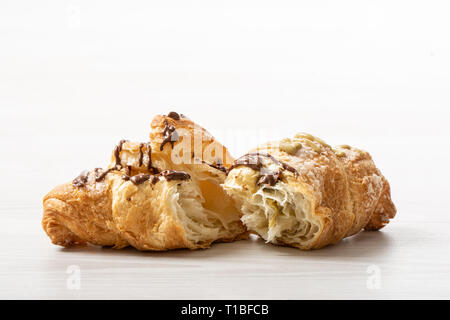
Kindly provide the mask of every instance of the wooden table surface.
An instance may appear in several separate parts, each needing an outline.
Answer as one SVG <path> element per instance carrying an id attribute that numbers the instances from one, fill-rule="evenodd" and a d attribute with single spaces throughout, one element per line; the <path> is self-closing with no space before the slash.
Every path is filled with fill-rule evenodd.
<path id="1" fill-rule="evenodd" d="M 450 298 L 450 148 L 449 110 L 450 54 L 448 8 L 445 4 L 420 6 L 409 1 L 391 1 L 295 2 L 238 1 L 228 4 L 206 1 L 164 3 L 139 1 L 126 7 L 116 1 L 84 0 L 66 2 L 47 0 L 46 5 L 30 0 L 26 6 L 13 1 L 0 2 L 0 246 L 0 299 L 120 299 L 333 299 Z M 269 245 L 258 239 L 214 245 L 210 249 L 197 251 L 180 250 L 166 253 L 142 253 L 132 249 L 119 251 L 94 247 L 65 249 L 52 245 L 41 228 L 42 197 L 55 186 L 71 180 L 83 170 L 106 165 L 115 144 L 122 138 L 138 141 L 147 141 L 149 123 L 154 115 L 173 110 L 183 113 L 207 128 L 238 157 L 259 143 L 290 136 L 303 131 L 317 135 L 332 145 L 349 144 L 368 150 L 392 187 L 392 195 L 398 210 L 398 216 L 381 232 L 363 232 L 334 246 L 309 252 Z"/>

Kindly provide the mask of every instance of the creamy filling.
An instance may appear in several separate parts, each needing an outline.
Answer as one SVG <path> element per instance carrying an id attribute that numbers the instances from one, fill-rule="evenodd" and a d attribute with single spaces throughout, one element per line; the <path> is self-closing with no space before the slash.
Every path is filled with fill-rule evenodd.
<path id="1" fill-rule="evenodd" d="M 226 199 L 214 196 L 214 192 L 221 191 L 220 187 L 210 182 L 204 182 L 189 184 L 181 184 L 177 185 L 177 191 L 173 193 L 172 198 L 170 201 L 173 205 L 178 218 L 183 225 L 185 230 L 187 239 L 197 244 L 208 243 L 223 238 L 229 238 L 232 231 L 239 228 L 239 216 L 235 212 L 230 218 L 220 211 L 227 210 L 237 210 L 233 207 L 228 207 Z"/>
<path id="2" fill-rule="evenodd" d="M 273 186 L 264 185 L 260 187 L 248 201 L 244 201 L 243 206 L 243 214 L 242 221 L 251 229 L 257 232 L 264 239 L 268 242 L 294 244 L 301 244 L 310 241 L 319 230 L 319 227 L 314 218 L 310 216 L 310 204 L 301 194 L 297 193 L 288 192 L 289 188 L 286 184 L 280 182 Z"/>

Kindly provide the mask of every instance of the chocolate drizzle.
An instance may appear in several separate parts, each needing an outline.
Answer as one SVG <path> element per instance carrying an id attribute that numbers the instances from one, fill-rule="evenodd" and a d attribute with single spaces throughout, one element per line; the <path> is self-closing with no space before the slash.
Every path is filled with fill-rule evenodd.
<path id="1" fill-rule="evenodd" d="M 138 174 L 138 175 L 131 177 L 130 180 L 133 184 L 138 185 L 150 179 L 151 175 L 147 174 Z"/>
<path id="2" fill-rule="evenodd" d="M 297 170 L 291 166 L 283 162 L 280 162 L 281 165 L 283 169 L 288 171 L 292 173 L 297 176 L 298 174 Z"/>
<path id="3" fill-rule="evenodd" d="M 189 174 L 181 171 L 167 170 L 157 174 L 138 174 L 134 176 L 130 176 L 131 172 L 131 168 L 129 165 L 126 169 L 126 173 L 121 176 L 124 181 L 131 181 L 134 185 L 139 185 L 149 180 L 153 185 L 160 181 L 160 177 L 164 177 L 167 181 L 178 180 L 187 180 L 191 178 Z M 73 185 L 78 188 L 86 186 L 90 172 L 86 170 L 73 180 Z M 121 171 L 114 167 L 106 170 L 100 169 L 102 168 L 97 168 L 94 170 L 95 174 L 95 181 L 98 182 L 102 181 L 107 175 L 109 173 L 113 171 Z"/>
<path id="4" fill-rule="evenodd" d="M 239 166 L 246 166 L 251 168 L 251 169 L 259 171 L 262 167 L 262 163 L 261 158 L 263 156 L 267 156 L 272 157 L 269 155 L 254 153 L 249 153 L 235 160 L 234 162 L 228 170 L 228 172 L 235 168 Z"/>
<path id="5" fill-rule="evenodd" d="M 181 113 L 180 114 L 176 112 L 173 111 L 171 112 L 166 116 L 173 119 L 177 121 L 181 119 L 181 118 L 188 119 L 189 119 L 188 117 Z"/>
<path id="6" fill-rule="evenodd" d="M 164 127 L 162 133 L 164 139 L 163 140 L 160 147 L 160 151 L 162 151 L 167 143 L 170 142 L 173 148 L 175 142 L 179 140 L 179 135 L 175 127 L 168 122 L 167 118 L 170 118 L 176 121 L 178 121 L 182 118 L 188 118 L 184 115 L 173 111 L 168 114 L 166 119 L 164 121 Z"/>
<path id="7" fill-rule="evenodd" d="M 115 163 L 115 167 L 122 167 L 120 155 L 124 143 L 129 142 L 126 140 L 121 140 L 117 146 L 115 147 L 114 151 Z"/>
<path id="8" fill-rule="evenodd" d="M 148 170 L 151 171 L 149 170 L 153 169 L 157 171 L 157 169 L 153 167 L 152 162 L 152 148 L 150 143 L 147 144 L 148 154 Z"/>
<path id="9" fill-rule="evenodd" d="M 239 166 L 246 166 L 254 170 L 262 172 L 263 166 L 262 158 L 264 157 L 272 160 L 275 164 L 279 165 L 282 169 L 290 172 L 297 176 L 298 174 L 297 170 L 291 166 L 285 163 L 278 160 L 270 154 L 266 153 L 249 153 L 234 161 L 231 167 L 228 169 L 227 174 L 233 169 Z M 267 184 L 273 186 L 280 180 L 281 176 L 281 172 L 278 170 L 274 172 L 263 173 L 257 183 L 258 185 Z"/>
<path id="10" fill-rule="evenodd" d="M 224 166 L 223 165 L 220 159 L 219 158 L 216 162 L 216 164 L 207 162 L 203 160 L 202 159 L 202 163 L 209 165 L 211 167 L 221 171 L 225 173 L 227 172 L 227 168 Z"/>
<path id="11" fill-rule="evenodd" d="M 97 168 L 93 171 L 95 171 L 95 181 L 98 182 L 102 181 L 106 176 L 109 173 L 115 169 L 113 168 L 109 168 L 111 169 L 104 170 L 100 168 Z"/>
<path id="12" fill-rule="evenodd" d="M 154 174 L 160 173 L 159 172 L 159 170 L 155 167 L 153 166 L 152 159 L 152 148 L 150 143 L 147 143 L 148 155 L 148 170 Z"/>
<path id="13" fill-rule="evenodd" d="M 125 166 L 122 164 L 120 156 L 123 148 L 123 144 L 128 140 L 121 140 L 118 145 L 114 149 L 114 155 L 115 163 L 113 167 L 105 170 L 101 168 L 97 168 L 93 170 L 95 177 L 95 182 L 102 182 L 109 173 L 114 171 L 123 172 L 122 179 L 125 181 L 131 181 L 133 184 L 138 185 L 146 181 L 150 180 L 152 184 L 156 184 L 160 179 L 160 177 L 164 177 L 167 181 L 178 180 L 187 180 L 191 178 L 189 174 L 181 171 L 166 170 L 160 173 L 156 167 L 153 167 L 152 160 L 152 149 L 150 143 L 140 143 L 139 148 L 139 168 L 144 164 L 144 153 L 143 148 L 147 145 L 148 155 L 148 163 L 147 167 L 150 174 L 144 174 L 142 173 L 132 176 L 132 166 Z M 80 175 L 75 178 L 72 183 L 74 187 L 84 187 L 88 183 L 89 171 L 83 171 Z M 177 131 L 172 127 L 173 129 L 170 135 Z"/>
<path id="14" fill-rule="evenodd" d="M 187 180 L 191 178 L 189 174 L 185 172 L 181 171 L 166 170 L 162 172 L 158 175 L 165 177 L 167 181 L 178 180 Z"/>
<path id="15" fill-rule="evenodd" d="M 143 167 L 142 166 L 144 163 L 144 154 L 143 147 L 145 146 L 147 147 L 147 151 L 148 161 L 147 168 L 151 173 L 156 174 L 160 171 L 155 167 L 153 167 L 152 162 L 152 148 L 150 143 L 140 143 L 139 148 L 139 167 Z"/>
<path id="16" fill-rule="evenodd" d="M 168 116 L 169 117 L 173 119 L 178 121 L 179 119 L 180 121 L 180 116 L 177 112 L 173 112 L 173 111 L 169 113 Z"/>
<path id="17" fill-rule="evenodd" d="M 190 175 L 186 173 L 181 171 L 166 170 L 158 174 L 152 175 L 154 174 L 138 174 L 134 176 L 130 177 L 129 175 L 123 175 L 122 178 L 126 181 L 131 181 L 134 185 L 139 185 L 149 180 L 152 184 L 156 184 L 159 180 L 160 182 L 160 177 L 164 177 L 167 181 L 178 180 L 186 180 L 190 179 Z"/>
<path id="18" fill-rule="evenodd" d="M 127 167 L 127 172 L 121 176 L 124 181 L 131 181 L 134 185 L 139 185 L 149 180 L 152 184 L 156 184 L 160 179 L 160 177 L 164 177 L 167 181 L 178 180 L 188 180 L 191 178 L 189 174 L 182 171 L 166 170 L 160 173 L 156 174 L 138 174 L 134 176 L 130 176 L 130 171 Z M 83 171 L 78 177 L 73 180 L 73 185 L 76 187 L 84 187 L 88 181 L 89 171 Z M 95 174 L 95 181 L 98 182 L 102 181 L 108 173 L 118 170 L 115 168 L 111 168 L 103 171 L 101 168 L 97 168 L 94 170 Z"/>
<path id="19" fill-rule="evenodd" d="M 143 148 L 144 144 L 145 143 L 140 143 L 139 148 L 139 166 L 140 168 L 143 164 L 143 156 L 144 156 L 142 148 Z"/>
<path id="20" fill-rule="evenodd" d="M 134 176 L 129 179 L 133 184 L 137 185 L 141 184 L 146 181 L 150 180 L 152 184 L 156 184 L 159 180 L 160 179 L 156 176 L 148 174 L 139 174 Z"/>
<path id="21" fill-rule="evenodd" d="M 277 183 L 280 178 L 280 171 L 276 171 L 276 172 L 265 174 L 258 180 L 257 185 L 268 184 L 271 186 L 273 186 Z"/>
<path id="22" fill-rule="evenodd" d="M 171 143 L 173 149 L 174 143 L 175 142 L 179 140 L 179 136 L 177 132 L 175 127 L 169 124 L 167 120 L 165 120 L 164 124 L 164 128 L 162 132 L 164 139 L 162 143 L 161 142 L 160 151 L 162 151 L 163 150 L 165 145 L 169 142 Z"/>
<path id="23" fill-rule="evenodd" d="M 81 172 L 79 176 L 76 177 L 73 181 L 73 185 L 76 187 L 84 187 L 88 181 L 88 177 L 90 173 L 90 172 L 86 170 L 82 172 Z"/>

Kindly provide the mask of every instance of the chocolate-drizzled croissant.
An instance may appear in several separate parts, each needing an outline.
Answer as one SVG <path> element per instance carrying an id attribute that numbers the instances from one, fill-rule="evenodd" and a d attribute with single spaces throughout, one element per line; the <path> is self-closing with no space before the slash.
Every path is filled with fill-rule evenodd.
<path id="1" fill-rule="evenodd" d="M 226 165 L 233 160 L 225 148 L 204 130 L 191 121 L 173 112 L 166 116 L 157 116 L 153 122 L 150 136 L 154 139 L 148 143 L 135 143 L 122 140 L 113 151 L 111 163 L 106 169 L 98 169 L 84 172 L 72 182 L 59 186 L 44 197 L 44 206 L 43 227 L 54 244 L 65 246 L 90 243 L 95 245 L 110 246 L 122 248 L 130 245 L 140 250 L 166 250 L 180 248 L 196 249 L 209 247 L 211 243 L 218 241 L 231 241 L 246 238 L 248 233 L 240 220 L 241 216 L 233 201 L 225 192 L 221 186 L 226 176 Z M 189 148 L 177 148 L 182 142 L 186 143 L 195 136 L 194 128 L 203 134 L 195 142 L 199 146 L 197 155 Z M 224 152 L 212 153 L 212 157 L 204 158 L 210 144 Z M 162 126 L 153 124 L 162 122 Z M 171 149 L 176 149 L 178 153 L 174 153 Z"/>
<path id="2" fill-rule="evenodd" d="M 235 161 L 231 167 L 224 187 L 240 206 L 243 213 L 242 220 L 249 230 L 257 233 L 268 242 L 276 244 L 296 247 L 304 250 L 321 248 L 329 244 L 333 244 L 362 230 L 380 230 L 396 215 L 396 209 L 391 200 L 389 184 L 377 168 L 367 152 L 347 146 L 332 148 L 321 140 L 308 134 L 301 133 L 292 138 L 266 144 L 255 149 L 250 153 Z"/>

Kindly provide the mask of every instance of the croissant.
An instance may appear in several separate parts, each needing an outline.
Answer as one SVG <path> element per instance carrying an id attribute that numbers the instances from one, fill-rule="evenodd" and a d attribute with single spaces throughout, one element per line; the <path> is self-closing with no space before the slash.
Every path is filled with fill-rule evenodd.
<path id="1" fill-rule="evenodd" d="M 380 230 L 396 215 L 396 209 L 391 199 L 389 183 L 376 167 L 371 157 L 367 152 L 345 145 L 333 148 L 320 139 L 308 134 L 300 133 L 293 138 L 265 144 L 253 150 L 233 163 L 224 184 L 225 189 L 241 208 L 243 216 L 242 220 L 249 230 L 260 235 L 266 241 L 275 244 L 296 247 L 304 250 L 317 249 L 338 242 L 363 230 Z"/>
<path id="2" fill-rule="evenodd" d="M 161 251 L 180 248 L 196 249 L 209 247 L 213 242 L 227 242 L 246 238 L 249 234 L 240 220 L 241 215 L 234 202 L 226 193 L 221 186 L 225 179 L 227 168 L 233 161 L 226 148 L 219 143 L 204 129 L 185 117 L 171 111 L 168 116 L 156 116 L 151 124 L 150 143 L 138 143 L 122 140 L 113 151 L 110 165 L 105 169 L 97 169 L 83 172 L 71 182 L 57 187 L 44 197 L 43 228 L 54 244 L 67 246 L 90 243 L 94 245 L 111 246 L 117 249 L 132 246 L 140 250 L 150 250 Z"/>

